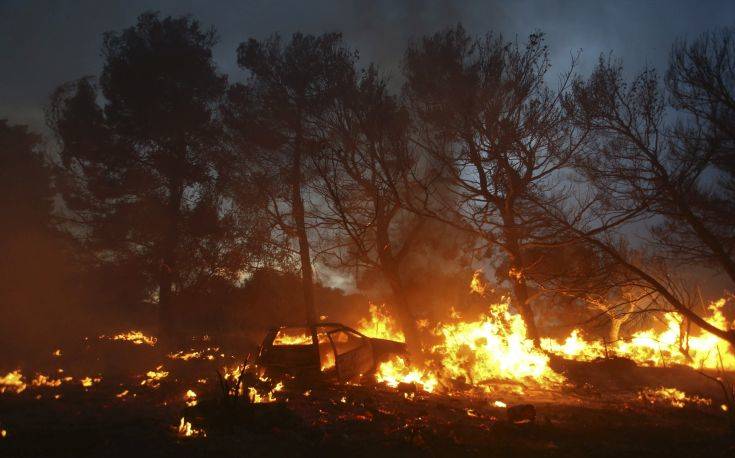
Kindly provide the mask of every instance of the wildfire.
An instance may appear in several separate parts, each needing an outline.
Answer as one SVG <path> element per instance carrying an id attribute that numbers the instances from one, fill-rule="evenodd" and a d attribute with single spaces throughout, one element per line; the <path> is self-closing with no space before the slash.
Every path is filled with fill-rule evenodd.
<path id="1" fill-rule="evenodd" d="M 534 381 L 541 384 L 564 381 L 563 377 L 550 369 L 548 365 L 549 357 L 534 347 L 532 341 L 526 337 L 526 327 L 520 315 L 511 313 L 507 302 L 492 305 L 487 313 L 475 321 L 465 321 L 443 324 L 437 327 L 435 333 L 442 338 L 442 342 L 434 346 L 430 352 L 441 356 L 443 370 L 452 378 L 462 378 L 474 385 L 481 385 L 486 381 L 510 379 Z"/>
<path id="2" fill-rule="evenodd" d="M 109 337 L 100 334 L 99 339 L 105 339 L 129 341 L 136 345 L 145 344 L 151 346 L 155 346 L 157 339 L 152 336 L 148 336 L 144 334 L 140 331 L 132 330 L 125 333 L 122 333 Z"/>
<path id="3" fill-rule="evenodd" d="M 278 381 L 274 388 L 268 391 L 263 394 L 259 393 L 254 387 L 248 387 L 248 397 L 251 403 L 270 403 L 276 401 L 275 394 L 276 393 L 283 390 L 284 386 L 282 382 Z M 260 380 L 266 382 L 268 381 L 267 377 Z"/>
<path id="4" fill-rule="evenodd" d="M 312 345 L 312 336 L 304 332 L 289 333 L 290 330 L 287 328 L 281 328 L 277 334 L 273 342 L 273 345 L 281 346 L 296 345 Z"/>
<path id="5" fill-rule="evenodd" d="M 98 383 L 101 381 L 101 377 L 97 377 L 93 378 L 89 377 L 85 377 L 80 380 L 80 382 L 83 387 L 87 388 L 93 386 L 93 384 Z"/>
<path id="6" fill-rule="evenodd" d="M 393 319 L 388 313 L 385 305 L 378 306 L 371 303 L 369 306 L 369 313 L 370 317 L 367 319 L 363 318 L 358 323 L 358 331 L 363 334 L 369 337 L 387 339 L 399 341 L 405 341 L 405 337 L 402 331 L 399 330 L 397 325 Z"/>
<path id="7" fill-rule="evenodd" d="M 396 356 L 389 361 L 381 363 L 376 374 L 376 380 L 381 383 L 385 383 L 389 386 L 396 387 L 401 383 L 414 383 L 426 392 L 433 392 L 438 383 L 437 378 L 429 372 L 410 367 L 402 357 Z"/>
<path id="8" fill-rule="evenodd" d="M 153 388 L 158 388 L 160 385 L 160 381 L 168 376 L 169 372 L 163 370 L 163 366 L 158 365 L 155 370 L 149 371 L 146 374 L 146 379 L 142 380 L 140 384 L 149 386 Z"/>
<path id="9" fill-rule="evenodd" d="M 180 350 L 174 353 L 167 354 L 168 359 L 177 359 L 187 361 L 194 359 L 203 359 L 212 360 L 216 358 L 215 354 L 219 351 L 219 347 L 206 347 L 208 348 L 199 351 L 191 349 L 188 351 Z M 224 357 L 224 354 L 220 354 L 219 357 Z"/>
<path id="10" fill-rule="evenodd" d="M 649 329 L 636 332 L 628 339 L 611 343 L 607 347 L 599 342 L 590 342 L 585 340 L 578 329 L 573 330 L 562 344 L 550 338 L 542 339 L 542 346 L 547 350 L 568 358 L 580 360 L 590 360 L 603 357 L 610 354 L 628 358 L 641 365 L 665 366 L 672 364 L 687 365 L 696 368 L 735 370 L 735 355 L 728 350 L 728 345 L 712 334 L 701 332 L 695 335 L 682 335 L 681 319 L 676 313 L 670 312 L 663 315 L 663 320 L 667 327 L 662 331 Z M 723 298 L 709 305 L 710 314 L 705 317 L 706 321 L 722 329 L 733 328 L 722 312 L 725 302 Z"/>
<path id="11" fill-rule="evenodd" d="M 640 392 L 638 397 L 641 401 L 653 404 L 661 403 L 670 405 L 676 408 L 683 408 L 686 404 L 708 406 L 712 403 L 711 399 L 704 398 L 697 396 L 689 396 L 685 393 L 675 388 L 660 387 L 656 389 L 649 388 Z"/>
<path id="12" fill-rule="evenodd" d="M 206 437 L 205 430 L 201 429 L 194 428 L 190 422 L 186 421 L 184 417 L 181 417 L 180 422 L 177 429 L 177 433 L 179 437 Z"/>
<path id="13" fill-rule="evenodd" d="M 19 369 L 14 371 L 10 372 L 4 376 L 0 377 L 0 393 L 4 393 L 6 390 L 11 391 L 16 393 L 20 393 L 26 389 L 27 385 L 23 381 L 23 376 Z"/>
<path id="14" fill-rule="evenodd" d="M 190 389 L 185 393 L 184 398 L 185 402 L 187 406 L 191 407 L 196 406 L 198 402 L 197 395 L 193 390 Z"/>
<path id="15" fill-rule="evenodd" d="M 31 381 L 31 385 L 39 387 L 41 386 L 50 387 L 57 387 L 62 384 L 62 379 L 53 379 L 43 374 L 37 374 L 35 378 Z M 73 379 L 70 377 L 66 377 L 63 381 L 70 381 Z"/>
<path id="16" fill-rule="evenodd" d="M 474 272 L 474 273 L 470 283 L 470 292 L 472 292 L 484 296 L 486 290 L 486 286 L 482 279 L 483 270 L 479 269 Z"/>
<path id="17" fill-rule="evenodd" d="M 436 343 L 424 350 L 428 360 L 436 362 L 433 366 L 418 367 L 410 365 L 403 358 L 397 357 L 380 365 L 376 374 L 377 381 L 395 387 L 400 383 L 414 383 L 430 392 L 439 386 L 444 388 L 456 386 L 455 380 L 490 393 L 492 381 L 508 381 L 547 387 L 564 382 L 565 378 L 551 369 L 547 353 L 535 347 L 527 337 L 525 323 L 519 314 L 512 313 L 508 301 L 490 305 L 487 312 L 475 320 L 464 320 L 454 308 L 449 321 L 438 325 L 432 329 L 425 324 L 421 327 L 431 333 Z M 718 337 L 704 333 L 681 336 L 681 320 L 676 313 L 667 313 L 662 317 L 667 326 L 662 332 L 649 329 L 636 332 L 626 340 L 621 340 L 606 345 L 600 341 L 587 341 L 579 329 L 574 329 L 564 340 L 542 339 L 542 349 L 570 359 L 589 360 L 615 355 L 629 358 L 640 364 L 665 366 L 672 363 L 701 368 L 734 370 L 735 356 Z M 358 330 L 368 336 L 404 341 L 402 332 L 385 308 L 370 304 L 370 317 L 360 320 Z M 710 304 L 707 321 L 723 329 L 733 328 L 722 312 L 726 300 L 722 299 Z M 483 294 L 486 287 L 478 269 L 470 281 L 470 292 Z"/>

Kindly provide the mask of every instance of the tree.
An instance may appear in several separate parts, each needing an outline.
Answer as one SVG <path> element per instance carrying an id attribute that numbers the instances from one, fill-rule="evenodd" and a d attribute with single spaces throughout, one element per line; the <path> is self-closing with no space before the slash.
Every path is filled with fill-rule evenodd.
<path id="1" fill-rule="evenodd" d="M 57 230 L 54 209 L 53 169 L 46 161 L 44 146 L 39 135 L 30 132 L 26 126 L 9 124 L 6 120 L 0 120 L 0 222 L 0 314 L 5 318 L 0 323 L 0 357 L 10 364 L 15 364 L 44 345 L 56 344 L 50 338 L 60 338 L 78 316 L 71 307 L 76 299 L 76 264 L 70 253 L 70 246 Z"/>
<path id="2" fill-rule="evenodd" d="M 415 140 L 429 154 L 439 170 L 437 177 L 450 183 L 453 198 L 428 209 L 429 214 L 448 221 L 460 221 L 461 228 L 478 234 L 492 247 L 500 248 L 509 265 L 505 278 L 510 281 L 514 294 L 513 304 L 525 321 L 529 337 L 538 345 L 539 337 L 530 301 L 527 250 L 535 246 L 553 244 L 558 234 L 538 207 L 544 202 L 560 198 L 555 193 L 559 172 L 568 165 L 579 144 L 575 131 L 568 125 L 560 102 L 565 88 L 564 82 L 558 92 L 551 91 L 544 82 L 549 66 L 548 53 L 541 34 L 531 35 L 527 44 L 507 43 L 499 36 L 472 37 L 460 26 L 423 39 L 409 48 L 405 56 L 406 95 L 419 123 L 422 135 Z"/>
<path id="3" fill-rule="evenodd" d="M 1 239 L 6 240 L 30 228 L 44 231 L 52 229 L 54 222 L 52 216 L 53 204 L 52 171 L 46 162 L 43 154 L 41 136 L 30 132 L 26 126 L 10 126 L 6 120 L 0 119 L 0 182 L 2 186 L 0 197 L 0 212 L 3 223 L 0 227 Z"/>
<path id="4" fill-rule="evenodd" d="M 264 41 L 252 39 L 240 45 L 237 52 L 238 65 L 250 73 L 250 79 L 244 84 L 236 85 L 230 90 L 225 115 L 230 129 L 242 145 L 240 167 L 246 182 L 253 183 L 264 193 L 274 229 L 279 230 L 287 241 L 296 240 L 300 267 L 307 323 L 317 323 L 317 314 L 314 302 L 312 256 L 309 237 L 310 224 L 307 220 L 307 200 L 304 193 L 313 176 L 310 159 L 325 148 L 324 118 L 331 107 L 337 94 L 353 79 L 353 65 L 354 55 L 343 46 L 340 33 L 314 36 L 297 33 L 285 44 L 277 34 Z"/>
<path id="5" fill-rule="evenodd" d="M 627 83 L 620 63 L 603 57 L 589 79 L 576 81 L 569 109 L 576 123 L 594 133 L 585 155 L 577 164 L 579 171 L 590 180 L 592 191 L 587 199 L 579 198 L 577 205 L 557 209 L 556 216 L 579 236 L 596 247 L 638 282 L 665 299 L 676 311 L 703 329 L 731 343 L 735 343 L 735 330 L 719 328 L 703 319 L 694 309 L 693 301 L 674 286 L 666 272 L 671 268 L 653 269 L 658 265 L 682 266 L 693 261 L 717 266 L 735 282 L 732 206 L 732 175 L 727 167 L 732 162 L 734 141 L 732 125 L 735 114 L 733 99 L 735 85 L 733 31 L 726 30 L 718 33 L 708 33 L 689 44 L 681 41 L 674 46 L 664 88 L 660 83 L 655 71 L 647 68 Z M 635 222 L 647 222 L 647 247 L 656 249 L 643 263 L 631 258 L 621 241 L 621 229 Z"/>
<path id="6" fill-rule="evenodd" d="M 343 268 L 353 267 L 365 271 L 376 271 L 388 283 L 392 296 L 392 303 L 412 353 L 420 355 L 420 348 L 415 316 L 408 299 L 404 275 L 404 262 L 415 247 L 415 243 L 424 225 L 424 217 L 409 212 L 402 208 L 401 200 L 411 193 L 411 177 L 416 162 L 408 146 L 409 115 L 396 98 L 388 93 L 385 81 L 380 78 L 375 67 L 370 67 L 353 85 L 339 94 L 330 117 L 330 146 L 314 159 L 314 168 L 318 176 L 313 185 L 322 203 L 319 210 L 319 218 L 325 231 L 336 239 L 337 247 L 328 254 L 327 263 Z"/>
<path id="7" fill-rule="evenodd" d="M 120 32 L 106 32 L 103 45 L 104 67 L 99 81 L 100 95 L 93 79 L 86 78 L 60 86 L 53 95 L 48 111 L 48 119 L 60 142 L 60 187 L 74 233 L 82 236 L 86 246 L 103 263 L 136 262 L 145 271 L 152 291 L 157 290 L 160 328 L 164 334 L 170 334 L 175 318 L 174 302 L 176 293 L 192 282 L 190 276 L 207 262 L 209 271 L 236 271 L 241 263 L 224 254 L 227 261 L 197 258 L 198 265 L 194 267 L 184 253 L 197 252 L 229 235 L 224 228 L 229 222 L 219 201 L 223 166 L 220 129 L 217 117 L 217 107 L 226 87 L 226 78 L 217 72 L 210 50 L 217 40 L 214 29 L 204 30 L 198 22 L 187 17 L 161 19 L 157 13 L 144 13 L 135 25 Z M 215 251 L 233 253 L 232 247 L 219 245 Z"/>

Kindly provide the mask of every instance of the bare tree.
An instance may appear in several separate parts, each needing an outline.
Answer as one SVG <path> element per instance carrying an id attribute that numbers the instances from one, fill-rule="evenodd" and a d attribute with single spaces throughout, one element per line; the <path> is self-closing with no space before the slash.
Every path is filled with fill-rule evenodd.
<path id="1" fill-rule="evenodd" d="M 506 278 L 511 282 L 514 295 L 513 304 L 525 321 L 529 336 L 538 346 L 539 336 L 530 299 L 527 252 L 531 247 L 552 244 L 558 235 L 538 207 L 539 203 L 559 199 L 556 191 L 559 173 L 568 165 L 580 142 L 577 135 L 567 123 L 561 101 L 569 76 L 563 78 L 559 91 L 551 91 L 544 80 L 550 65 L 542 34 L 532 34 L 525 45 L 505 42 L 501 36 L 470 37 L 461 26 L 421 39 L 410 47 L 405 58 L 406 96 L 421 128 L 414 142 L 428 153 L 437 170 L 436 179 L 449 183 L 452 197 L 423 211 L 449 222 L 459 221 L 462 228 L 480 235 L 491 247 L 499 247 L 508 262 Z"/>
<path id="2" fill-rule="evenodd" d="M 415 316 L 407 297 L 405 283 L 402 277 L 402 265 L 411 251 L 423 226 L 424 218 L 402 209 L 400 197 L 411 194 L 411 173 L 416 164 L 407 143 L 409 120 L 407 112 L 387 90 L 385 81 L 380 78 L 375 68 L 371 67 L 356 81 L 352 90 L 343 92 L 332 116 L 330 148 L 314 162 L 320 179 L 313 186 L 323 201 L 320 217 L 325 228 L 335 236 L 340 246 L 330 255 L 342 267 L 351 265 L 368 270 L 378 271 L 388 284 L 393 296 L 392 302 L 412 353 L 418 355 L 420 348 Z"/>
<path id="3" fill-rule="evenodd" d="M 620 63 L 603 58 L 589 79 L 576 81 L 568 109 L 578 125 L 594 133 L 586 154 L 578 163 L 578 170 L 589 179 L 592 189 L 580 191 L 575 202 L 567 201 L 565 210 L 557 208 L 556 217 L 579 236 L 597 248 L 649 290 L 658 294 L 679 313 L 703 329 L 731 343 L 735 343 L 735 330 L 717 328 L 693 310 L 693 300 L 664 273 L 668 270 L 695 261 L 717 266 L 735 281 L 733 257 L 732 182 L 733 132 L 732 125 L 735 111 L 732 97 L 735 86 L 733 67 L 735 57 L 732 29 L 704 35 L 690 44 L 680 42 L 674 48 L 664 88 L 654 71 L 648 68 L 626 83 Z M 655 256 L 643 262 L 631 258 L 620 240 L 638 231 L 650 243 L 643 248 L 655 248 Z M 661 262 L 669 263 L 669 269 L 658 271 L 652 267 Z"/>

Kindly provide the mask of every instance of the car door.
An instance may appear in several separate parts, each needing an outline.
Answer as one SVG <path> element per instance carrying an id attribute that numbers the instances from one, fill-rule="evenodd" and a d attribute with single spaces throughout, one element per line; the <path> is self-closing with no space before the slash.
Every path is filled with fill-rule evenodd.
<path id="1" fill-rule="evenodd" d="M 373 359 L 372 348 L 368 339 L 348 329 L 342 328 L 328 333 L 334 349 L 336 367 L 338 376 L 341 382 L 349 381 L 359 377 L 372 369 L 373 365 Z"/>

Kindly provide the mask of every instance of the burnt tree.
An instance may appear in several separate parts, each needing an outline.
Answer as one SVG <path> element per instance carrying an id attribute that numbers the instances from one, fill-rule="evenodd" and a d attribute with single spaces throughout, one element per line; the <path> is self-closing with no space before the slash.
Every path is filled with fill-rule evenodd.
<path id="1" fill-rule="evenodd" d="M 377 271 L 388 285 L 392 294 L 392 304 L 413 354 L 420 355 L 420 347 L 415 315 L 408 298 L 404 274 L 404 263 L 414 247 L 424 222 L 424 217 L 406 211 L 401 204 L 401 197 L 411 193 L 412 181 L 410 177 L 417 163 L 408 146 L 409 115 L 396 98 L 388 93 L 385 81 L 379 77 L 375 68 L 371 66 L 354 85 L 341 93 L 329 118 L 329 148 L 315 159 L 315 168 L 319 178 L 313 186 L 323 202 L 318 215 L 325 228 L 336 239 L 337 245 L 326 261 L 343 268 L 353 266 L 368 271 Z"/>
<path id="2" fill-rule="evenodd" d="M 325 117 L 337 94 L 352 79 L 354 55 L 343 46 L 340 33 L 315 36 L 296 33 L 286 43 L 277 35 L 262 41 L 252 39 L 240 45 L 237 51 L 238 65 L 250 73 L 249 80 L 230 89 L 226 118 L 230 129 L 237 138 L 247 159 L 243 165 L 265 193 L 267 206 L 274 228 L 280 230 L 287 240 L 295 240 L 300 266 L 307 324 L 318 322 L 313 291 L 314 286 L 313 259 L 309 235 L 311 225 L 308 216 L 308 202 L 305 192 L 313 177 L 311 158 L 325 148 Z"/>
<path id="3" fill-rule="evenodd" d="M 579 144 L 576 134 L 567 122 L 561 103 L 565 80 L 558 91 L 551 91 L 544 81 L 550 65 L 542 35 L 531 35 L 527 44 L 507 43 L 499 36 L 472 37 L 459 26 L 422 39 L 410 47 L 405 55 L 406 95 L 420 127 L 414 143 L 428 153 L 438 171 L 437 179 L 451 186 L 452 198 L 443 204 L 437 201 L 425 212 L 449 222 L 460 221 L 463 228 L 479 235 L 492 247 L 499 247 L 509 264 L 504 276 L 511 284 L 514 295 L 513 304 L 525 321 L 529 337 L 538 345 L 539 341 L 529 289 L 527 250 L 535 246 L 553 243 L 557 235 L 538 206 L 542 202 L 558 199 L 556 174 L 568 165 Z"/>

